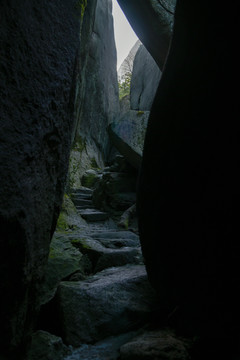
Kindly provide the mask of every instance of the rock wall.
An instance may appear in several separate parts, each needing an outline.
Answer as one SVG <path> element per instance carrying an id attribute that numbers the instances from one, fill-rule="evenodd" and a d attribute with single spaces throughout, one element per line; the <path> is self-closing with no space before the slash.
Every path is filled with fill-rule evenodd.
<path id="1" fill-rule="evenodd" d="M 1 111 L 0 122 L 0 199 L 0 275 L 1 279 L 0 290 L 1 296 L 0 313 L 1 323 L 0 352 L 19 359 L 22 357 L 24 344 L 35 318 L 38 301 L 38 289 L 48 255 L 50 239 L 54 230 L 62 200 L 66 176 L 73 123 L 74 83 L 73 79 L 75 62 L 79 44 L 80 25 L 84 8 L 84 2 L 73 0 L 60 0 L 56 3 L 47 1 L 17 1 L 13 0 L 0 2 L 0 45 L 1 49 L 0 62 L 0 107 Z"/>
<path id="2" fill-rule="evenodd" d="M 239 295 L 238 291 L 239 275 L 239 241 L 235 235 L 238 231 L 239 207 L 238 201 L 240 176 L 239 161 L 240 150 L 239 143 L 239 120 L 238 95 L 233 86 L 239 79 L 239 57 L 236 53 L 236 48 L 239 13 L 232 14 L 231 18 L 226 17 L 225 9 L 212 2 L 206 4 L 196 1 L 179 0 L 177 4 L 173 41 L 151 112 L 145 141 L 138 197 L 139 226 L 142 245 L 150 280 L 158 290 L 161 297 L 161 303 L 167 314 L 173 313 L 170 320 L 183 331 L 201 334 L 203 339 L 216 337 L 219 349 L 239 332 Z M 216 350 L 216 342 L 210 341 L 209 345 Z"/>
<path id="3" fill-rule="evenodd" d="M 107 127 L 119 111 L 118 83 L 116 66 L 117 62 L 112 13 L 112 4 L 111 0 L 100 0 L 89 4 L 89 9 L 86 13 L 82 28 L 82 40 L 85 44 L 81 48 L 79 62 L 82 70 L 77 82 L 76 114 L 77 122 L 72 148 L 69 171 L 70 175 L 70 187 L 79 187 L 82 174 L 92 166 L 103 167 L 105 162 L 108 158 L 110 147 L 107 131 Z"/>
<path id="4" fill-rule="evenodd" d="M 145 47 L 141 45 L 136 54 L 133 65 L 133 69 L 131 81 L 130 98 L 130 105 L 132 110 L 150 111 L 154 98 L 156 91 L 158 87 L 161 76 L 161 71 L 152 57 Z"/>

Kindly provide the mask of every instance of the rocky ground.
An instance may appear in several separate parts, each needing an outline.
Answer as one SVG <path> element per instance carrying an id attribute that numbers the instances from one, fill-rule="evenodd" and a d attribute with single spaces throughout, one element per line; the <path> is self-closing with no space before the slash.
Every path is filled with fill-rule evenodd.
<path id="1" fill-rule="evenodd" d="M 134 204 L 125 203 L 127 196 L 121 198 L 120 204 L 124 198 L 125 206 L 131 205 L 130 211 L 108 212 L 112 202 L 104 203 L 105 211 L 96 209 L 93 200 L 94 189 L 84 187 L 72 191 L 71 199 L 65 195 L 63 209 L 51 245 L 48 264 L 42 294 L 42 306 L 37 330 L 33 336 L 32 346 L 29 352 L 28 360 L 88 360 L 97 359 L 101 360 L 154 359 L 188 359 L 187 343 L 182 339 L 178 339 L 170 329 L 156 329 L 154 321 L 157 311 L 157 297 L 148 280 L 141 251 L 134 212 Z M 110 189 L 119 188 L 116 184 L 117 172 L 107 168 L 105 175 L 99 172 L 95 172 L 96 177 L 107 179 L 111 184 Z M 123 193 L 132 193 L 126 191 L 126 181 L 123 187 L 123 180 L 127 178 L 121 173 L 119 177 Z M 94 172 L 90 171 L 91 182 L 95 183 L 93 176 Z M 109 187 L 105 185 L 105 192 L 109 192 Z M 100 197 L 95 195 L 98 202 Z"/>

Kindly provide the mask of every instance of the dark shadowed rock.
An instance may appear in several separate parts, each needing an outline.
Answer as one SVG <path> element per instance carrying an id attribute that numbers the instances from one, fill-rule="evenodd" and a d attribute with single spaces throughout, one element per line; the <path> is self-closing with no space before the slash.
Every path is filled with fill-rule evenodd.
<path id="1" fill-rule="evenodd" d="M 97 183 L 95 188 L 93 192 L 93 202 L 96 207 L 103 209 L 107 211 L 116 210 L 126 210 L 130 206 L 136 201 L 136 178 L 134 173 L 129 174 L 122 172 L 107 172 L 109 171 L 103 173 L 101 180 Z"/>
<path id="2" fill-rule="evenodd" d="M 81 11 L 80 2 L 61 0 L 57 2 L 41 1 L 14 1 L 0 3 L 0 45 L 1 49 L 0 68 L 0 128 L 0 174 L 0 252 L 1 302 L 0 306 L 1 324 L 0 350 L 19 347 L 34 319 L 38 300 L 36 291 L 47 260 L 49 245 L 61 204 L 67 171 L 73 122 L 74 84 L 74 65 L 79 47 Z M 17 357 L 22 357 L 19 351 Z"/>
<path id="3" fill-rule="evenodd" d="M 238 95 L 232 85 L 239 82 L 239 54 L 236 58 L 236 47 L 239 13 L 235 13 L 231 19 L 227 17 L 224 8 L 211 2 L 205 5 L 202 1 L 177 1 L 174 34 L 168 58 L 151 111 L 144 147 L 143 159 L 138 197 L 138 206 L 140 237 L 150 280 L 158 290 L 163 303 L 169 310 L 178 309 L 172 318 L 172 323 L 182 331 L 201 334 L 205 337 L 210 338 L 208 342 L 212 349 L 215 345 L 211 338 L 233 337 L 239 333 L 240 316 L 239 305 L 239 275 L 240 247 L 238 237 L 234 236 L 239 230 L 239 186 L 240 178 L 239 157 L 240 153 L 239 134 L 240 129 L 239 120 Z"/>
<path id="4" fill-rule="evenodd" d="M 169 330 L 161 330 L 159 331 L 149 331 L 142 334 L 134 338 L 129 342 L 123 345 L 120 350 L 120 360 L 153 360 L 157 359 L 162 360 L 190 360 L 187 343 L 183 339 L 179 339 Z"/>
<path id="5" fill-rule="evenodd" d="M 82 343 L 92 343 L 108 336 L 117 334 L 134 328 L 147 318 L 153 308 L 155 300 L 155 295 L 147 280 L 145 269 L 143 265 L 125 265 L 127 266 L 113 268 L 105 270 L 82 282 L 62 282 L 59 288 L 57 296 L 58 304 L 60 310 L 59 315 L 61 320 L 64 339 L 67 343 L 77 347 Z"/>
<path id="6" fill-rule="evenodd" d="M 40 331 L 40 330 L 33 334 L 31 347 L 28 353 L 27 360 L 64 360 L 67 355 L 71 354 L 70 349 L 65 345 L 63 343 L 62 339 L 56 336 L 45 331 Z"/>
<path id="7" fill-rule="evenodd" d="M 161 71 L 154 60 L 150 54 L 142 44 L 136 54 L 133 65 L 133 69 L 131 81 L 130 100 L 130 106 L 132 110 L 151 110 L 151 108 L 155 95 L 161 76 Z"/>

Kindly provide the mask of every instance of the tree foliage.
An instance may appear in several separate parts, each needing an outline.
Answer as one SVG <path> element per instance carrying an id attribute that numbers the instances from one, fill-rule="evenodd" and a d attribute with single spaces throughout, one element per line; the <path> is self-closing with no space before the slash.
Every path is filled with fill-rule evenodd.
<path id="1" fill-rule="evenodd" d="M 119 88 L 119 97 L 120 99 L 125 96 L 129 94 L 130 94 L 130 87 L 132 74 L 133 73 L 128 71 L 128 72 L 125 73 L 121 80 L 121 81 L 118 82 Z"/>

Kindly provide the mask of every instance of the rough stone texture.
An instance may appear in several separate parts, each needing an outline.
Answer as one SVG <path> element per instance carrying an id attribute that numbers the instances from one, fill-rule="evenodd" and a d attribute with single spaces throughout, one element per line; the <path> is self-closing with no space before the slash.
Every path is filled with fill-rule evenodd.
<path id="1" fill-rule="evenodd" d="M 150 54 L 142 44 L 136 54 L 133 64 L 133 69 L 131 81 L 130 98 L 130 106 L 132 110 L 150 110 L 158 87 L 161 76 L 161 71 L 154 60 Z"/>
<path id="2" fill-rule="evenodd" d="M 176 0 L 133 0 L 130 2 L 127 0 L 118 0 L 118 2 L 128 19 L 134 30 L 140 39 L 152 56 L 160 68 L 162 69 L 167 55 L 172 34 L 173 20 L 173 16 Z"/>
<path id="3" fill-rule="evenodd" d="M 50 249 L 47 266 L 45 272 L 44 277 L 44 281 L 41 287 L 41 295 L 40 299 L 41 305 L 43 305 L 48 302 L 52 299 L 55 293 L 60 282 L 68 277 L 74 273 L 78 271 L 84 272 L 84 265 L 83 256 L 71 243 L 71 239 L 65 235 L 55 232 L 52 240 L 50 244 Z"/>
<path id="4" fill-rule="evenodd" d="M 124 80 L 124 77 L 126 73 L 132 73 L 134 59 L 138 50 L 140 45 L 141 45 L 141 41 L 140 40 L 136 40 L 138 41 L 134 44 L 129 53 L 120 66 L 119 70 L 118 71 L 118 80 Z"/>
<path id="5" fill-rule="evenodd" d="M 190 358 L 186 343 L 182 340 L 177 338 L 171 331 L 167 330 L 163 330 L 159 331 L 151 331 L 145 332 L 141 335 L 134 338 L 129 342 L 123 345 L 120 350 L 120 360 L 153 360 L 157 359 L 172 360 L 189 360 Z"/>
<path id="6" fill-rule="evenodd" d="M 83 237 L 85 238 L 80 238 L 72 244 L 80 250 L 80 252 L 88 257 L 92 265 L 92 272 L 96 273 L 100 271 L 114 266 L 118 267 L 128 264 L 141 264 L 142 260 L 140 246 L 132 247 L 113 248 L 107 247 L 99 241 L 89 238 Z"/>
<path id="7" fill-rule="evenodd" d="M 96 207 L 104 210 L 109 211 L 114 210 L 119 211 L 126 210 L 130 206 L 136 201 L 136 177 L 134 173 L 131 174 L 114 172 L 104 172 L 101 179 L 97 184 L 93 192 L 93 202 Z"/>
<path id="8" fill-rule="evenodd" d="M 131 110 L 122 114 L 109 127 L 109 135 L 114 145 L 118 150 L 134 168 L 139 169 L 141 164 L 144 142 L 148 121 L 149 111 L 139 111 Z"/>
<path id="9" fill-rule="evenodd" d="M 127 266 L 118 267 L 105 270 L 82 282 L 62 282 L 57 293 L 57 298 L 59 305 L 59 317 L 61 321 L 64 341 L 74 346 L 78 346 L 82 343 L 92 343 L 109 336 L 133 329 L 149 316 L 155 302 L 155 295 L 147 280 L 145 269 L 143 265 L 125 265 Z"/>
<path id="10" fill-rule="evenodd" d="M 79 187 L 80 183 L 80 179 L 85 170 L 91 168 L 93 161 L 101 168 L 108 157 L 110 146 L 107 131 L 107 127 L 119 111 L 118 86 L 116 64 L 117 62 L 114 36 L 112 12 L 112 4 L 111 0 L 98 0 L 95 6 L 95 10 L 92 9 L 94 5 L 90 4 L 90 12 L 87 7 L 82 29 L 82 41 L 86 45 L 81 47 L 79 65 L 81 68 L 81 73 L 78 79 L 77 86 L 76 109 L 76 115 L 77 121 L 70 161 L 70 170 L 72 178 L 72 183 L 71 187 Z M 91 28 L 89 29 L 91 21 L 93 16 L 94 21 Z"/>
<path id="11" fill-rule="evenodd" d="M 230 337 L 239 332 L 240 317 L 239 306 L 239 280 L 240 246 L 237 234 L 239 230 L 239 186 L 240 180 L 239 157 L 240 153 L 239 140 L 239 119 L 238 94 L 232 84 L 239 83 L 239 55 L 236 51 L 239 12 L 232 13 L 231 17 L 226 17 L 225 8 L 218 6 L 213 2 L 207 4 L 197 1 L 179 0 L 177 4 L 174 35 L 171 48 L 156 97 L 152 107 L 144 146 L 143 161 L 139 184 L 138 205 L 140 236 L 149 276 L 152 283 L 159 291 L 162 305 L 175 312 L 172 321 L 181 331 L 202 334 L 206 337 Z"/>
<path id="12" fill-rule="evenodd" d="M 1 302 L 0 306 L 1 322 L 0 352 L 9 351 L 21 345 L 35 316 L 37 297 L 36 290 L 47 260 L 49 244 L 56 222 L 62 200 L 68 161 L 73 121 L 73 102 L 74 98 L 73 73 L 75 60 L 79 45 L 79 35 L 81 15 L 81 6 L 74 0 L 61 0 L 57 2 L 41 1 L 1 1 L 0 6 L 0 106 L 1 112 L 0 125 L 1 129 L 0 138 L 0 199 L 0 252 Z M 21 357 L 20 349 L 17 358 Z"/>
<path id="13" fill-rule="evenodd" d="M 45 331 L 38 331 L 33 334 L 31 347 L 28 353 L 27 360 L 64 360 L 71 352 L 67 346 L 63 344 L 62 339 Z"/>

